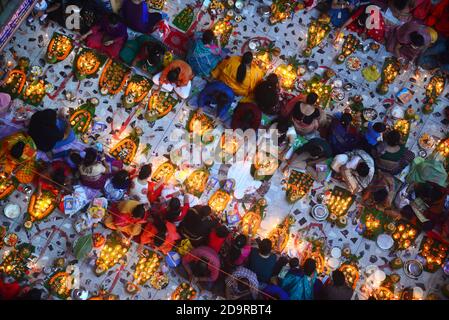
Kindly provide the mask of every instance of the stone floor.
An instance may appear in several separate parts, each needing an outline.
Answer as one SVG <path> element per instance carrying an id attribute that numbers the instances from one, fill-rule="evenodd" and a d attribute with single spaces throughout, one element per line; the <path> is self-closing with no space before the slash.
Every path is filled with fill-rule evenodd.
<path id="1" fill-rule="evenodd" d="M 423 234 L 419 236 L 415 245 L 404 251 L 395 252 L 383 251 L 373 242 L 362 237 L 356 232 L 358 207 L 357 201 L 349 210 L 347 227 L 341 229 L 328 222 L 317 222 L 309 214 L 311 206 L 317 202 L 317 196 L 330 189 L 339 182 L 331 180 L 323 186 L 315 182 L 311 195 L 292 205 L 285 200 L 285 193 L 281 187 L 284 176 L 278 171 L 274 176 L 254 192 L 241 200 L 234 199 L 227 209 L 231 209 L 236 201 L 239 205 L 239 211 L 243 211 L 242 203 L 264 196 L 268 203 L 267 215 L 261 226 L 260 234 L 265 235 L 288 214 L 293 214 L 297 222 L 291 229 L 292 234 L 308 234 L 326 238 L 326 255 L 330 254 L 331 248 L 349 246 L 353 254 L 360 257 L 358 264 L 361 275 L 353 299 L 367 299 L 360 289 L 366 280 L 365 267 L 375 265 L 387 274 L 395 272 L 401 276 L 400 287 L 421 287 L 427 295 L 431 293 L 441 296 L 440 287 L 449 281 L 441 269 L 434 273 L 423 272 L 419 279 L 407 278 L 402 269 L 397 271 L 390 270 L 388 262 L 397 255 L 405 261 L 416 257 Z M 73 228 L 74 219 L 57 212 L 27 231 L 23 226 L 23 214 L 26 210 L 28 198 L 17 190 L 7 201 L 18 203 L 22 208 L 22 215 L 13 221 L 0 215 L 0 223 L 19 236 L 20 242 L 28 242 L 36 246 L 36 271 L 32 281 L 40 283 L 49 277 L 41 268 L 52 264 L 55 257 L 65 257 L 67 261 L 74 260 L 71 245 L 78 236 Z M 336 65 L 333 60 L 338 51 L 329 39 L 322 42 L 321 48 L 316 48 L 310 60 L 315 61 L 321 66 L 331 67 L 337 74 L 337 78 L 355 85 L 342 102 L 332 104 L 329 111 L 334 112 L 343 110 L 347 105 L 348 97 L 358 94 L 363 96 L 365 106 L 376 108 L 380 118 L 388 117 L 387 110 L 383 107 L 384 99 L 391 97 L 402 88 L 406 87 L 415 92 L 414 98 L 410 103 L 415 110 L 419 110 L 429 77 L 423 73 L 417 81 L 410 82 L 413 76 L 412 70 L 402 73 L 391 87 L 389 95 L 381 96 L 375 93 L 376 82 L 367 83 L 358 71 L 349 71 L 345 65 Z M 265 1 L 249 1 L 242 13 L 244 20 L 239 23 L 230 41 L 229 48 L 237 53 L 246 41 L 256 36 L 266 37 L 274 41 L 286 57 L 299 53 L 305 48 L 307 28 L 310 18 L 318 15 L 317 11 L 297 13 L 285 23 L 269 26 L 267 19 L 259 16 L 255 9 Z M 134 243 L 127 255 L 127 262 L 122 269 L 116 266 L 98 278 L 94 273 L 95 258 L 99 252 L 93 252 L 91 256 L 78 265 L 80 272 L 80 285 L 88 290 L 92 295 L 102 287 L 124 299 L 168 299 L 175 288 L 182 280 L 173 270 L 169 270 L 170 282 L 166 289 L 158 291 L 146 283 L 136 295 L 129 295 L 125 290 L 125 284 L 131 280 L 138 257 Z M 71 71 L 74 52 L 64 61 L 51 66 L 46 65 L 43 57 L 52 34 L 56 31 L 71 35 L 69 31 L 50 25 L 46 30 L 34 23 L 31 27 L 23 24 L 5 50 L 10 59 L 10 49 L 14 49 L 18 55 L 30 58 L 31 64 L 43 67 L 47 81 L 57 88 Z M 180 147 L 169 139 L 174 131 L 185 126 L 189 113 L 194 107 L 190 106 L 191 99 L 178 104 L 167 116 L 150 124 L 141 116 L 135 117 L 121 138 L 133 127 L 142 127 L 141 146 L 151 144 L 151 152 L 147 158 L 139 153 L 135 160 L 139 163 L 149 161 L 156 163 L 173 149 Z M 417 139 L 425 132 L 441 138 L 446 134 L 446 126 L 442 124 L 442 109 L 449 104 L 447 87 L 432 115 L 422 115 L 420 120 L 412 124 L 411 133 L 407 144 L 414 152 L 418 153 Z M 96 113 L 96 121 L 107 124 L 108 128 L 95 138 L 106 147 L 115 144 L 110 133 L 112 128 L 109 123 L 112 117 L 116 129 L 128 116 L 128 111 L 120 107 L 121 93 L 113 97 L 101 98 Z M 81 81 L 75 102 L 68 102 L 62 93 L 54 100 L 45 97 L 43 104 L 46 108 L 73 108 L 90 97 L 99 96 L 97 79 Z M 381 70 L 384 59 L 388 55 L 382 47 L 378 54 L 355 52 L 365 66 L 374 64 Z M 229 167 L 214 165 L 211 170 L 211 176 L 220 180 L 226 179 Z M 194 1 L 170 1 L 165 9 L 172 18 L 184 4 Z M 192 93 L 193 97 L 201 89 L 203 80 L 195 78 Z M 206 14 L 197 27 L 201 30 L 212 22 Z M 78 85 L 73 79 L 67 83 L 66 89 L 75 92 Z M 199 201 L 206 202 L 215 189 L 205 191 Z M 3 133 L 11 129 L 11 124 L 6 121 L 0 127 Z M 204 293 L 198 299 L 216 299 L 211 293 Z M 299 254 L 293 246 L 289 246 L 288 253 L 293 256 Z M 24 104 L 19 100 L 14 100 L 14 107 Z M 96 232 L 109 233 L 100 226 Z M 303 78 L 308 79 L 313 75 L 307 72 Z M 276 66 L 281 63 L 280 59 L 272 64 Z M 5 246 L 0 253 L 11 249 Z"/>

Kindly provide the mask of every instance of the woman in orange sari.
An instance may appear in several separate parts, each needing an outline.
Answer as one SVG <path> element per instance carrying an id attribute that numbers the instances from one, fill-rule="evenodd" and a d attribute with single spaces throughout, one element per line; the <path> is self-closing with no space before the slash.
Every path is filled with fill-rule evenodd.
<path id="1" fill-rule="evenodd" d="M 142 225 L 147 222 L 147 212 L 144 205 L 134 200 L 125 200 L 113 205 L 110 209 L 110 215 L 107 216 L 104 222 L 105 226 L 110 229 L 119 231 L 127 235 L 132 237 L 140 235 L 142 231 Z"/>

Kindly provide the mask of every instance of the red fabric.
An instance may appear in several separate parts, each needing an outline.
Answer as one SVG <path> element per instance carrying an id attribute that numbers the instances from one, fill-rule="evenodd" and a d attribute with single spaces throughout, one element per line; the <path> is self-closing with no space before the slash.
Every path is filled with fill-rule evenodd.
<path id="1" fill-rule="evenodd" d="M 362 28 L 357 24 L 357 20 L 356 19 L 366 10 L 367 6 L 362 6 L 352 15 L 351 19 L 355 19 L 354 20 L 350 25 L 348 25 L 347 29 L 358 33 L 359 35 L 365 32 L 367 36 L 378 42 L 383 42 L 385 34 L 384 20 L 380 12 L 379 14 L 380 20 L 379 22 L 380 28 L 377 29 L 373 28 L 372 29 Z"/>
<path id="2" fill-rule="evenodd" d="M 233 130 L 251 128 L 255 130 L 259 128 L 261 121 L 262 117 L 262 113 L 256 105 L 252 103 L 240 103 L 235 110 L 232 118 L 231 127 Z M 243 123 L 242 118 L 244 115 L 249 113 L 253 113 L 253 117 L 252 121 L 248 124 Z"/>
<path id="3" fill-rule="evenodd" d="M 158 189 L 154 190 L 156 183 L 152 181 L 148 183 L 148 199 L 150 202 L 151 203 L 158 202 L 162 192 L 164 188 L 164 187 L 163 183 Z"/>
<path id="4" fill-rule="evenodd" d="M 9 283 L 4 283 L 2 279 L 0 277 L 0 297 L 4 300 L 13 300 L 17 298 L 21 290 L 21 288 L 17 281 L 7 284 Z"/>
<path id="5" fill-rule="evenodd" d="M 226 238 L 221 238 L 216 234 L 216 230 L 214 230 L 210 233 L 209 238 L 208 246 L 218 253 L 220 252 L 221 248 L 226 240 Z"/>
<path id="6" fill-rule="evenodd" d="M 416 6 L 412 11 L 413 16 L 417 19 L 421 20 L 425 20 L 430 13 L 432 6 L 431 0 L 424 0 Z"/>
<path id="7" fill-rule="evenodd" d="M 125 227 L 134 224 L 143 223 L 147 221 L 148 215 L 146 212 L 143 218 L 135 218 L 133 217 L 131 212 L 120 212 L 118 209 L 116 204 L 113 204 L 111 208 L 110 207 L 110 212 L 113 216 L 112 215 L 113 219 L 115 225 L 119 227 Z"/>
<path id="8" fill-rule="evenodd" d="M 442 34 L 446 37 L 449 37 L 449 0 L 443 0 L 435 6 L 433 6 L 429 16 L 427 17 L 426 21 L 426 25 L 430 26 Z"/>

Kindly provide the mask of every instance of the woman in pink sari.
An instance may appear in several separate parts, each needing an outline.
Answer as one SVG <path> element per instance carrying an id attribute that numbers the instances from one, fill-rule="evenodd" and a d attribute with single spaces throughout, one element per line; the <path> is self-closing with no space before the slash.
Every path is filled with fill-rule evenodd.
<path id="1" fill-rule="evenodd" d="M 122 48 L 128 37 L 127 28 L 125 24 L 121 22 L 121 17 L 115 14 L 110 14 L 102 19 L 100 23 L 95 26 L 80 39 L 86 39 L 87 46 L 91 48 L 99 51 L 107 55 L 111 58 L 117 58 Z"/>

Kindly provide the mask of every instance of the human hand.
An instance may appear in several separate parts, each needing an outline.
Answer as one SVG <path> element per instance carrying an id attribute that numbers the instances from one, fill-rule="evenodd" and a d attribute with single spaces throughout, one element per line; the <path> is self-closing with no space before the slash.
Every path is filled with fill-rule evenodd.
<path id="1" fill-rule="evenodd" d="M 115 42 L 112 40 L 108 40 L 110 41 L 107 41 L 103 43 L 105 46 L 109 46 L 113 44 Z"/>

